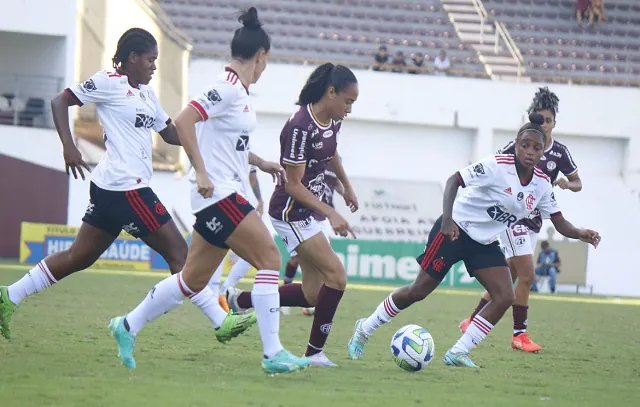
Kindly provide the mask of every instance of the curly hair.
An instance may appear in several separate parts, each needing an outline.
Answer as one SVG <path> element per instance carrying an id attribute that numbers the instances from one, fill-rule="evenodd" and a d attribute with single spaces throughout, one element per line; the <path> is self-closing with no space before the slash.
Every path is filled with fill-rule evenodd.
<path id="1" fill-rule="evenodd" d="M 543 110 L 550 110 L 555 118 L 555 117 L 559 110 L 559 99 L 556 94 L 550 91 L 547 86 L 539 89 L 536 93 L 530 106 L 527 111 L 529 114 Z"/>

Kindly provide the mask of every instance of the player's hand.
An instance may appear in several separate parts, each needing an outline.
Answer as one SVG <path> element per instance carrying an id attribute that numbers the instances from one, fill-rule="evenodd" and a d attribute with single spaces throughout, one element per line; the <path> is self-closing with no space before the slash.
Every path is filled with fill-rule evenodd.
<path id="1" fill-rule="evenodd" d="M 214 186 L 207 174 L 206 171 L 197 171 L 196 174 L 196 181 L 197 189 L 198 193 L 206 199 L 212 197 L 214 189 Z"/>
<path id="2" fill-rule="evenodd" d="M 71 146 L 65 146 L 63 149 L 63 154 L 65 165 L 67 175 L 69 175 L 70 169 L 75 179 L 79 179 L 78 178 L 76 171 L 77 170 L 83 180 L 85 180 L 85 176 L 82 168 L 84 167 L 87 171 L 87 172 L 91 172 L 89 167 L 87 163 L 83 161 L 81 154 L 75 145 Z"/>
<path id="3" fill-rule="evenodd" d="M 328 217 L 330 223 L 332 228 L 336 234 L 345 237 L 347 237 L 349 233 L 354 238 L 356 238 L 355 235 L 346 219 L 340 215 L 337 211 L 333 211 Z"/>
<path id="4" fill-rule="evenodd" d="M 588 243 L 594 246 L 594 248 L 597 248 L 601 240 L 601 238 L 598 232 L 588 229 L 581 229 L 579 233 L 579 239 L 584 242 Z"/>
<path id="5" fill-rule="evenodd" d="M 352 188 L 345 188 L 344 190 L 343 197 L 345 201 L 345 203 L 349 208 L 352 213 L 358 210 L 359 208 L 358 200 L 356 195 Z"/>
<path id="6" fill-rule="evenodd" d="M 559 178 L 554 182 L 554 186 L 557 186 L 563 190 L 565 190 L 569 188 L 569 182 L 567 179 L 563 178 Z"/>
<path id="7" fill-rule="evenodd" d="M 448 219 L 450 220 L 443 220 L 442 223 L 440 232 L 447 236 L 451 241 L 455 241 L 459 236 L 460 232 L 458 226 L 454 223 L 452 219 Z"/>
<path id="8" fill-rule="evenodd" d="M 279 185 L 286 183 L 286 173 L 283 167 L 279 163 L 275 162 L 267 161 L 263 161 L 258 168 L 263 172 L 271 174 L 275 183 Z"/>
<path id="9" fill-rule="evenodd" d="M 257 204 L 256 209 L 255 209 L 259 216 L 263 216 L 264 204 L 262 200 L 259 200 Z"/>

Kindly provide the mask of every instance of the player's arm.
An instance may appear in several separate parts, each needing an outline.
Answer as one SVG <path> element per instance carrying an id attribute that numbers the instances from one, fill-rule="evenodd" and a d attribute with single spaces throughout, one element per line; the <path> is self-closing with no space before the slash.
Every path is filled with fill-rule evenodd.
<path id="1" fill-rule="evenodd" d="M 567 238 L 578 239 L 591 244 L 595 247 L 597 247 L 601 239 L 599 233 L 595 231 L 587 229 L 577 228 L 570 222 L 564 218 L 556 201 L 550 186 L 549 189 L 542 198 L 537 207 L 543 218 L 549 218 L 558 232 Z"/>
<path id="2" fill-rule="evenodd" d="M 558 186 L 562 189 L 567 189 L 573 192 L 578 192 L 582 190 L 582 182 L 577 172 L 568 176 L 567 175 L 567 179 L 561 178 L 557 179 L 553 184 Z"/>
<path id="3" fill-rule="evenodd" d="M 448 236 L 453 240 L 458 239 L 459 231 L 452 219 L 452 215 L 453 207 L 458 190 L 460 186 L 464 185 L 461 179 L 459 172 L 458 172 L 449 177 L 445 185 L 443 197 L 443 213 L 441 231 L 444 234 Z"/>
<path id="4" fill-rule="evenodd" d="M 342 162 L 337 150 L 336 151 L 332 159 L 331 164 L 338 180 L 343 186 L 343 190 L 341 194 L 343 197 L 347 206 L 350 208 L 351 212 L 357 211 L 359 207 L 357 197 L 352 187 L 344 169 Z"/>
<path id="5" fill-rule="evenodd" d="M 261 191 L 256 172 L 252 171 L 249 176 L 250 184 L 255 197 L 260 202 L 262 202 Z"/>
<path id="6" fill-rule="evenodd" d="M 169 120 L 166 127 L 162 130 L 158 132 L 158 133 L 167 144 L 180 146 L 182 145 L 178 134 L 177 129 L 174 124 Z"/>
<path id="7" fill-rule="evenodd" d="M 559 178 L 553 183 L 562 189 L 567 189 L 573 192 L 577 192 L 582 190 L 582 182 L 578 174 L 578 168 L 572 157 L 571 153 L 569 151 L 567 147 L 562 147 L 563 153 L 558 166 L 559 169 L 568 179 Z"/>
<path id="8" fill-rule="evenodd" d="M 339 194 L 343 196 L 344 196 L 344 192 L 345 190 L 343 185 L 341 181 L 340 180 L 336 180 L 336 184 L 335 191 Z"/>
<path id="9" fill-rule="evenodd" d="M 205 164 L 199 149 L 196 134 L 195 125 L 203 119 L 200 112 L 190 104 L 181 111 L 175 121 L 175 126 L 181 143 L 196 174 L 196 181 L 198 192 L 205 198 L 210 198 L 213 194 L 214 187 L 207 174 Z"/>

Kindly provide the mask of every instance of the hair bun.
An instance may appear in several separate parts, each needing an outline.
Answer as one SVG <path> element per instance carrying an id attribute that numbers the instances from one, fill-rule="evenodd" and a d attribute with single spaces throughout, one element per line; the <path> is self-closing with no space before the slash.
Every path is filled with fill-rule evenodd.
<path id="1" fill-rule="evenodd" d="M 254 7 L 250 7 L 250 8 L 242 12 L 238 19 L 239 22 L 242 23 L 245 28 L 253 30 L 261 29 L 262 24 L 258 17 L 258 10 Z"/>
<path id="2" fill-rule="evenodd" d="M 541 114 L 537 113 L 530 113 L 529 115 L 529 119 L 530 123 L 541 126 L 542 125 L 543 125 L 545 120 L 543 116 Z"/>

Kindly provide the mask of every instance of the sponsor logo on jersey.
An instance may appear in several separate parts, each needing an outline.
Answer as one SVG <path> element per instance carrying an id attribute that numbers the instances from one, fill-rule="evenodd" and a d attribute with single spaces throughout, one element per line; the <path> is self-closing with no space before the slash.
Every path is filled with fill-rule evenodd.
<path id="1" fill-rule="evenodd" d="M 248 106 L 249 105 L 245 105 L 244 110 L 243 108 L 243 112 L 250 112 L 250 110 Z"/>
<path id="2" fill-rule="evenodd" d="M 126 95 L 128 97 L 133 97 L 134 95 L 134 93 L 129 89 Z"/>
<path id="3" fill-rule="evenodd" d="M 144 101 L 146 101 L 146 98 L 142 92 L 140 92 L 140 98 Z"/>
<path id="4" fill-rule="evenodd" d="M 529 231 L 528 227 L 524 225 L 518 224 L 517 224 L 512 228 L 512 232 L 513 236 L 520 236 L 527 235 Z"/>
<path id="5" fill-rule="evenodd" d="M 523 198 L 524 200 L 524 194 L 521 192 L 519 192 L 517 196 L 517 201 L 522 201 Z"/>
<path id="6" fill-rule="evenodd" d="M 332 137 L 334 133 L 333 134 L 333 130 L 328 130 L 326 131 L 322 134 L 323 139 L 324 138 L 328 138 Z"/>
<path id="7" fill-rule="evenodd" d="M 515 245 L 521 247 L 525 245 L 526 239 L 523 237 L 517 237 L 514 241 Z"/>
<path id="8" fill-rule="evenodd" d="M 249 142 L 249 136 L 245 135 L 241 135 L 238 139 L 236 145 L 236 150 L 239 151 L 246 151 L 248 150 Z"/>
<path id="9" fill-rule="evenodd" d="M 558 152 L 552 150 L 547 154 L 554 156 L 558 158 L 561 158 L 562 156 L 562 154 Z"/>
<path id="10" fill-rule="evenodd" d="M 136 128 L 141 128 L 143 127 L 148 128 L 152 128 L 155 122 L 155 119 L 145 114 L 136 114 L 136 118 L 135 125 Z"/>
<path id="11" fill-rule="evenodd" d="M 207 98 L 211 103 L 215 105 L 216 103 L 221 101 L 222 100 L 218 92 L 214 89 L 211 89 L 207 94 Z"/>
<path id="12" fill-rule="evenodd" d="M 139 228 L 132 222 L 131 223 L 123 225 L 121 227 L 124 231 L 132 235 L 133 235 L 140 232 Z"/>
<path id="13" fill-rule="evenodd" d="M 221 222 L 217 220 L 217 217 L 213 217 L 210 221 L 206 222 L 205 223 L 206 227 L 210 230 L 215 234 L 218 234 L 223 228 L 223 226 Z"/>
<path id="14" fill-rule="evenodd" d="M 320 142 L 314 143 L 312 145 L 313 148 L 316 149 L 322 149 L 323 147 L 323 143 L 321 140 Z"/>
<path id="15" fill-rule="evenodd" d="M 495 221 L 506 224 L 509 228 L 519 219 L 515 216 L 504 210 L 499 205 L 495 205 L 487 209 L 487 214 Z"/>
<path id="16" fill-rule="evenodd" d="M 510 195 L 512 195 L 512 189 L 513 188 L 509 187 L 505 189 L 504 192 Z"/>

